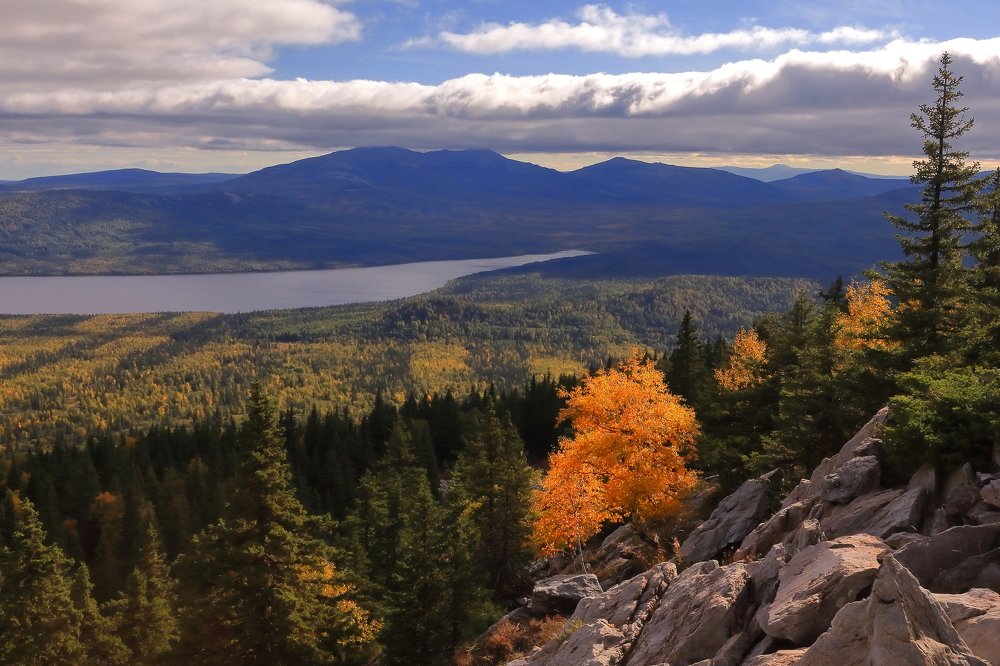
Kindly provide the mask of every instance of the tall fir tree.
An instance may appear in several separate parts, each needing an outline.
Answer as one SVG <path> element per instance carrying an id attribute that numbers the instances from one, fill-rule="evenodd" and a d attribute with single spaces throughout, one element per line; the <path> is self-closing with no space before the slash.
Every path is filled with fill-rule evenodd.
<path id="1" fill-rule="evenodd" d="M 399 557 L 405 513 L 413 497 L 417 497 L 422 486 L 430 492 L 427 474 L 413 450 L 412 440 L 402 418 L 396 418 L 388 437 L 385 454 L 360 480 L 354 509 L 345 521 L 350 541 L 356 547 L 353 552 L 353 568 L 384 590 L 390 588 L 392 572 Z"/>
<path id="2" fill-rule="evenodd" d="M 276 410 L 259 383 L 251 388 L 247 419 L 241 431 L 242 457 L 233 494 L 222 518 L 194 539 L 190 554 L 178 558 L 177 567 L 181 585 L 181 631 L 180 658 L 203 664 L 271 665 L 348 663 L 364 660 L 366 650 L 373 637 L 373 626 L 352 597 L 353 590 L 334 566 L 335 552 L 319 535 L 330 533 L 329 521 L 308 515 L 294 493 L 286 453 L 276 427 Z"/>
<path id="3" fill-rule="evenodd" d="M 46 535 L 30 500 L 21 500 L 9 545 L 0 546 L 0 663 L 49 665 L 86 663 L 88 656 L 81 639 L 81 629 L 84 614 L 74 601 L 72 563 L 58 546 L 45 544 Z"/>
<path id="4" fill-rule="evenodd" d="M 958 148 L 953 144 L 971 129 L 974 120 L 966 116 L 967 108 L 958 106 L 963 94 L 959 88 L 963 77 L 954 75 L 950 54 L 944 53 L 931 83 L 936 96 L 934 103 L 921 105 L 918 113 L 911 114 L 911 126 L 922 135 L 924 158 L 914 162 L 915 172 L 910 181 L 922 186 L 921 202 L 906 205 L 915 218 L 886 214 L 891 223 L 902 232 L 897 236 L 906 258 L 902 261 L 885 265 L 886 280 L 899 302 L 895 337 L 900 343 L 896 357 L 898 369 L 906 369 L 917 357 L 944 353 L 955 347 L 955 337 L 962 333 L 967 313 L 967 278 L 963 263 L 963 235 L 971 227 L 967 216 L 974 207 L 981 184 L 977 177 L 979 164 L 968 161 L 969 153 Z"/>
<path id="5" fill-rule="evenodd" d="M 75 570 L 71 590 L 74 605 L 81 615 L 80 642 L 87 656 L 86 663 L 97 664 L 104 666 L 125 666 L 141 662 L 133 659 L 133 655 L 116 633 L 113 620 L 103 614 L 93 596 L 93 587 L 86 564 L 79 563 Z"/>
<path id="6" fill-rule="evenodd" d="M 385 646 L 384 663 L 395 666 L 407 666 L 411 664 L 442 665 L 448 662 L 450 642 L 450 626 L 442 612 L 449 596 L 443 577 L 444 547 L 440 525 L 444 522 L 444 511 L 431 494 L 426 483 L 417 485 L 406 499 L 401 515 L 397 559 L 389 573 L 390 584 L 387 590 L 390 605 L 382 638 Z"/>
<path id="7" fill-rule="evenodd" d="M 532 471 L 526 460 L 523 444 L 510 420 L 499 418 L 491 404 L 485 411 L 472 419 L 464 448 L 456 462 L 452 494 L 463 498 L 471 507 L 471 517 L 477 532 L 477 558 L 497 600 L 510 600 L 525 592 L 526 567 L 531 554 L 526 547 L 530 530 L 528 519 L 531 497 Z"/>
<path id="8" fill-rule="evenodd" d="M 977 237 L 969 246 L 976 263 L 973 272 L 972 284 L 976 309 L 970 352 L 974 362 L 988 361 L 992 366 L 1000 363 L 1000 167 L 989 175 L 979 206 L 979 222 L 976 228 Z"/>
<path id="9" fill-rule="evenodd" d="M 179 637 L 179 626 L 176 614 L 176 584 L 171 576 L 157 531 L 150 521 L 143 539 L 136 565 L 126 580 L 124 589 L 116 600 L 108 604 L 119 635 L 132 654 L 132 663 L 139 665 L 164 663 Z"/>
<path id="10" fill-rule="evenodd" d="M 704 352 L 690 311 L 686 310 L 676 336 L 676 344 L 670 355 L 665 374 L 667 384 L 671 392 L 684 398 L 691 404 L 697 405 L 698 401 L 696 393 L 707 376 L 704 359 Z"/>

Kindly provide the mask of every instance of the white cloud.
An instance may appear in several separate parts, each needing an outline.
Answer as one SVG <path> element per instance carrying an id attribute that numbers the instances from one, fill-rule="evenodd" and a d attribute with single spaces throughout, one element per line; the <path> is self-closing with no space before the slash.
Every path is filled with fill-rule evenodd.
<path id="1" fill-rule="evenodd" d="M 693 151 L 713 153 L 844 155 L 898 155 L 918 153 L 921 144 L 907 123 L 910 110 L 931 99 L 930 74 L 941 51 L 949 50 L 955 58 L 955 70 L 966 77 L 962 88 L 978 124 L 970 137 L 975 155 L 1000 155 L 1000 38 L 984 40 L 962 39 L 942 43 L 897 41 L 866 51 L 790 51 L 771 60 L 750 59 L 699 72 L 520 76 L 474 73 L 434 85 L 378 81 L 327 81 L 256 79 L 209 80 L 162 85 L 136 85 L 101 92 L 83 88 L 12 92 L 0 97 L 0 143 L 62 142 L 109 146 L 194 147 L 231 150 L 318 150 L 357 145 L 400 145 L 414 148 L 487 147 L 505 151 Z"/>
<path id="2" fill-rule="evenodd" d="M 666 14 L 649 15 L 632 13 L 620 14 L 603 5 L 585 5 L 578 11 L 578 22 L 573 23 L 557 18 L 535 24 L 513 22 L 505 25 L 490 23 L 468 33 L 444 31 L 437 35 L 408 41 L 403 47 L 423 47 L 441 45 L 464 52 L 480 55 L 526 50 L 552 50 L 572 48 L 592 52 L 612 53 L 627 57 L 706 54 L 726 49 L 749 50 L 766 50 L 793 45 L 801 46 L 815 43 L 848 45 L 869 44 L 891 38 L 893 34 L 884 31 L 850 26 L 839 26 L 829 31 L 818 33 L 796 28 L 770 28 L 762 26 L 752 26 L 723 33 L 707 33 L 696 35 L 684 35 L 672 26 Z"/>
<path id="3" fill-rule="evenodd" d="M 352 13 L 320 0 L 132 0 L 33 0 L 3 3 L 3 37 L 0 41 L 0 82 L 9 85 L 58 82 L 113 87 L 138 82 L 184 81 L 261 76 L 271 71 L 266 62 L 274 45 L 333 43 L 359 39 L 362 25 Z"/>

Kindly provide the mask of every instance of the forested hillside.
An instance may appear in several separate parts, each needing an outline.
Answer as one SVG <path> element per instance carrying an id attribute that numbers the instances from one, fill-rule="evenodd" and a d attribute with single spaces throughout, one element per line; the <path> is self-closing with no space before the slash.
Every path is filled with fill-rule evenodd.
<path id="1" fill-rule="evenodd" d="M 676 277 L 653 280 L 563 280 L 530 275 L 486 275 L 464 278 L 435 293 L 390 303 L 231 315 L 188 313 L 143 315 L 0 317 L 0 355 L 4 377 L 0 402 L 0 429 L 8 445 L 50 444 L 57 435 L 72 443 L 93 430 L 176 424 L 239 413 L 242 391 L 255 376 L 263 380 L 281 404 L 303 410 L 316 403 L 322 410 L 347 408 L 353 415 L 370 408 L 376 392 L 398 404 L 408 395 L 452 391 L 457 395 L 492 384 L 502 389 L 519 387 L 532 376 L 577 374 L 637 345 L 659 353 L 669 348 L 686 308 L 695 314 L 706 337 L 728 336 L 762 313 L 786 307 L 799 292 L 818 289 L 806 280 Z"/>

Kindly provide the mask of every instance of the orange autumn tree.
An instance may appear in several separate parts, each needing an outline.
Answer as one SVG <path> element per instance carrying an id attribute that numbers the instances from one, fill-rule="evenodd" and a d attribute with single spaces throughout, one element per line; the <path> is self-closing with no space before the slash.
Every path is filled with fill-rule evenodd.
<path id="1" fill-rule="evenodd" d="M 532 539 L 540 553 L 551 554 L 571 545 L 582 550 L 582 542 L 597 532 L 604 521 L 630 519 L 639 521 L 666 516 L 676 512 L 697 483 L 697 475 L 686 467 L 699 429 L 694 412 L 667 389 L 662 375 L 651 362 L 641 360 L 634 349 L 632 357 L 617 367 L 588 376 L 574 391 L 563 393 L 568 402 L 558 418 L 572 421 L 574 437 L 560 439 L 558 452 L 552 455 L 548 474 L 533 498 L 535 520 Z"/>
<path id="2" fill-rule="evenodd" d="M 727 391 L 738 391 L 760 383 L 764 378 L 764 366 L 766 361 L 767 345 L 758 335 L 754 328 L 746 329 L 741 328 L 734 339 L 731 352 L 726 366 L 715 371 L 715 378 L 721 388 Z"/>
<path id="3" fill-rule="evenodd" d="M 852 351 L 863 351 L 869 349 L 880 351 L 890 351 L 899 344 L 889 340 L 887 333 L 887 328 L 894 314 L 890 299 L 892 292 L 886 283 L 880 280 L 874 280 L 867 282 L 852 282 L 846 291 L 847 312 L 840 314 L 836 322 L 835 346 L 840 349 Z"/>

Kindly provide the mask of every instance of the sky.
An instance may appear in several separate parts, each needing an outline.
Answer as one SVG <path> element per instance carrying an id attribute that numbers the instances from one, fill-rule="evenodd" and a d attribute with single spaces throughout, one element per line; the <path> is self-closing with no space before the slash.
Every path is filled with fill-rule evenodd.
<path id="1" fill-rule="evenodd" d="M 842 167 L 877 173 L 908 174 L 922 140 L 909 125 L 909 114 L 934 97 L 929 82 L 941 52 L 951 53 L 975 127 L 960 144 L 986 167 L 1000 162 L 1000 4 L 994 0 L 841 0 L 833 2 L 690 0 L 589 3 L 533 0 L 0 0 L 4 26 L 0 47 L 0 180 L 126 167 L 198 172 L 239 172 L 350 147 L 392 144 L 418 150 L 482 148 L 561 169 L 575 168 L 617 155 L 689 165 Z"/>

